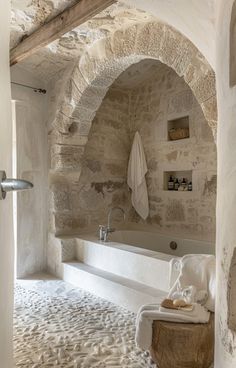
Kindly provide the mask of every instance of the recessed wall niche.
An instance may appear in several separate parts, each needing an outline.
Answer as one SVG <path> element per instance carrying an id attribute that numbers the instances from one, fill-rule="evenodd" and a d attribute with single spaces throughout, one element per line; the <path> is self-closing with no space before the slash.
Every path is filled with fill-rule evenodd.
<path id="1" fill-rule="evenodd" d="M 168 120 L 168 140 L 170 141 L 174 141 L 184 139 L 186 139 L 190 137 L 189 128 L 189 116 L 184 116 L 179 118 L 171 120 Z"/>
<path id="2" fill-rule="evenodd" d="M 182 180 L 185 179 L 186 183 L 186 190 L 181 189 L 181 187 L 179 191 L 188 191 L 188 184 L 191 183 L 192 183 L 192 172 L 191 170 L 187 170 L 185 171 L 164 171 L 164 175 L 163 173 L 164 178 L 163 183 L 164 181 L 163 189 L 166 191 L 168 191 L 168 183 L 171 176 L 174 181 L 176 180 L 177 178 L 180 184 Z M 178 190 L 176 188 L 175 191 L 176 191 Z"/>

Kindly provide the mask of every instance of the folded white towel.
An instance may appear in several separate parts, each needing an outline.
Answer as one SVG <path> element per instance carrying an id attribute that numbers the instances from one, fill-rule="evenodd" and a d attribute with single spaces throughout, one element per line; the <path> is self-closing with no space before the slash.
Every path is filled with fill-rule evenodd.
<path id="1" fill-rule="evenodd" d="M 133 206 L 139 215 L 145 220 L 148 216 L 149 212 L 149 208 L 148 195 L 146 181 L 145 176 L 147 172 L 147 166 L 141 138 L 138 132 L 136 132 L 135 135 L 130 155 L 128 167 L 127 182 L 132 191 L 131 200 Z"/>
<path id="2" fill-rule="evenodd" d="M 152 328 L 154 320 L 160 320 L 172 322 L 189 323 L 208 323 L 210 317 L 210 313 L 204 307 L 199 304 L 194 304 L 194 307 L 192 311 L 172 310 L 160 307 L 160 305 L 148 305 L 141 307 L 138 313 L 136 323 L 136 333 L 135 340 L 138 347 L 144 350 L 150 349 L 152 342 Z"/>

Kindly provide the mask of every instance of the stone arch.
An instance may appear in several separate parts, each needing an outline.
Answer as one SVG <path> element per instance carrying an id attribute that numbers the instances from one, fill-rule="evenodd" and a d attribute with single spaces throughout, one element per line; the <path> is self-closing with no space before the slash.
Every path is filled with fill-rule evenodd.
<path id="1" fill-rule="evenodd" d="M 146 59 L 157 60 L 172 68 L 189 86 L 201 106 L 206 119 L 216 137 L 217 119 L 217 112 L 215 78 L 215 73 L 205 58 L 187 38 L 167 24 L 157 21 L 138 23 L 121 30 L 117 30 L 110 36 L 94 43 L 75 65 L 66 83 L 63 84 L 63 93 L 55 117 L 51 134 L 51 164 L 52 172 L 57 176 L 60 171 L 72 171 L 77 173 L 77 181 L 79 178 L 81 169 L 84 150 L 93 119 L 109 88 L 122 72 L 132 65 Z M 60 203 L 60 196 L 66 197 L 65 191 L 61 191 L 52 187 L 54 202 L 53 212 L 57 213 L 57 203 Z M 62 181 L 54 178 L 52 182 L 56 185 Z M 66 218 L 62 218 L 57 222 L 62 223 Z"/>
<path id="2" fill-rule="evenodd" d="M 229 76 L 230 86 L 232 87 L 236 85 L 236 1 L 234 1 L 231 14 L 230 29 L 230 55 Z"/>
<path id="3" fill-rule="evenodd" d="M 74 68 L 69 78 L 65 87 L 62 104 L 61 104 L 54 122 L 54 128 L 63 134 L 67 134 L 72 123 L 91 123 L 91 122 L 107 91 L 116 78 L 126 69 L 133 64 L 147 58 L 155 59 L 165 64 L 173 69 L 189 86 L 203 110 L 205 117 L 214 133 L 216 132 L 217 120 L 216 92 L 215 81 L 215 73 L 205 58 L 193 44 L 183 35 L 169 25 L 159 22 L 150 22 L 133 25 L 124 30 L 116 30 L 113 35 L 92 45 L 88 52 L 83 55 L 79 62 Z"/>

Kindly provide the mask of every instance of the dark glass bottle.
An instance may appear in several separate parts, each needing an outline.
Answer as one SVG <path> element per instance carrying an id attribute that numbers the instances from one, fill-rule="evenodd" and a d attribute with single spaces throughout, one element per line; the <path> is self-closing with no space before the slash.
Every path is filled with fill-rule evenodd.
<path id="1" fill-rule="evenodd" d="M 174 190 L 177 191 L 178 191 L 179 186 L 179 182 L 177 178 L 175 180 L 174 186 Z"/>
<path id="2" fill-rule="evenodd" d="M 170 176 L 168 183 L 168 190 L 174 190 L 174 181 L 172 176 Z"/>
<path id="3" fill-rule="evenodd" d="M 186 190 L 187 184 L 186 180 L 184 177 L 181 184 L 183 188 L 183 190 Z"/>
<path id="4" fill-rule="evenodd" d="M 188 191 L 192 191 L 192 183 L 191 180 L 188 184 Z"/>

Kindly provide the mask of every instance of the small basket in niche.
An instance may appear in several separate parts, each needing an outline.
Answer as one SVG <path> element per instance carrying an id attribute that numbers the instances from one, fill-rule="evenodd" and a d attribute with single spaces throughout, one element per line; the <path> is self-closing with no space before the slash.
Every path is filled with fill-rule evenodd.
<path id="1" fill-rule="evenodd" d="M 189 138 L 189 128 L 185 127 L 186 128 L 173 128 L 169 130 L 169 139 L 172 140 L 177 140 L 182 139 Z"/>

